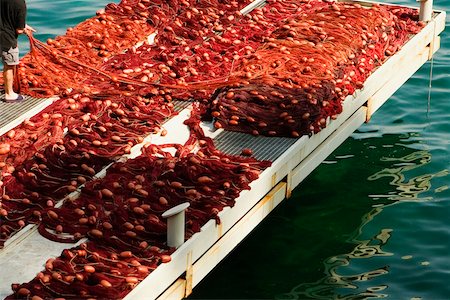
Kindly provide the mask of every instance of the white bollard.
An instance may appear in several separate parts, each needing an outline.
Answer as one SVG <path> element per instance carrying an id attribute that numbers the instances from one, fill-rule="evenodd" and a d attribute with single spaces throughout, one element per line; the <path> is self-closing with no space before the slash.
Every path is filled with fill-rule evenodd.
<path id="1" fill-rule="evenodd" d="M 430 21 L 432 17 L 433 7 L 433 0 L 416 0 L 420 2 L 419 19 L 419 21 L 423 21 L 425 22 Z"/>
<path id="2" fill-rule="evenodd" d="M 191 204 L 187 202 L 178 205 L 168 210 L 162 214 L 163 218 L 167 219 L 167 244 L 169 247 L 173 247 L 177 248 L 184 243 L 185 235 L 185 211 Z"/>

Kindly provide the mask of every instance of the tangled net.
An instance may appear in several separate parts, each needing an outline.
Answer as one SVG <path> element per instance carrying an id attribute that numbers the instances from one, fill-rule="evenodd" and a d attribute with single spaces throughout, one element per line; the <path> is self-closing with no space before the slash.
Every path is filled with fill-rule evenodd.
<path id="1" fill-rule="evenodd" d="M 1 237 L 0 241 L 4 242 L 6 238 L 30 222 L 38 222 L 42 209 L 54 206 L 59 199 L 72 192 L 79 186 L 92 179 L 94 175 L 107 165 L 122 155 L 130 152 L 132 146 L 143 141 L 143 137 L 150 132 L 159 132 L 163 122 L 173 114 L 173 106 L 160 97 L 157 103 L 157 98 L 145 101 L 141 98 L 115 96 L 115 103 L 110 100 L 94 101 L 86 96 L 82 97 L 78 95 L 81 111 L 77 111 L 79 116 L 65 123 L 69 134 L 62 135 L 62 125 L 56 127 L 61 135 L 54 143 L 37 149 L 33 156 L 14 168 L 13 176 L 4 176 L 1 207 L 2 218 Z M 45 116 L 55 122 L 61 122 L 62 114 Z"/>
<path id="2" fill-rule="evenodd" d="M 13 286 L 14 294 L 9 298 L 122 298 L 160 263 L 169 261 L 172 250 L 165 245 L 166 226 L 161 216 L 164 211 L 182 202 L 188 202 L 186 239 L 196 232 L 212 217 L 219 223 L 218 213 L 226 206 L 233 206 L 236 197 L 271 164 L 248 157 L 226 155 L 215 148 L 212 140 L 205 137 L 199 126 L 200 119 L 213 120 L 215 127 L 261 135 L 297 137 L 318 132 L 341 113 L 344 99 L 362 86 L 369 75 L 422 27 L 415 9 L 375 5 L 369 7 L 321 0 L 274 0 L 244 16 L 239 11 L 250 1 L 193 1 L 124 0 L 117 4 L 110 4 L 94 17 L 68 30 L 66 35 L 48 40 L 46 44 L 30 37 L 31 51 L 24 58 L 19 69 L 22 92 L 35 96 L 59 95 L 60 99 L 32 118 L 0 137 L 0 197 L 0 245 L 27 224 L 37 223 L 41 235 L 58 242 L 74 242 L 86 237 L 90 240 L 75 248 L 64 251 L 60 257 L 48 262 L 45 270 L 29 283 Z M 192 133 L 186 145 L 147 145 L 139 158 L 117 163 L 118 158 L 128 153 L 149 134 L 165 134 L 163 123 L 175 113 L 173 99 L 198 101 L 188 121 Z M 55 208 L 56 202 L 82 187 L 79 198 L 66 200 L 61 208 Z M 111 164 L 105 178 L 97 179 L 96 173 Z M 153 44 L 145 40 L 157 33 Z M 176 155 L 170 154 L 168 148 L 176 148 Z"/>
<path id="3" fill-rule="evenodd" d="M 252 158 L 230 156 L 216 150 L 211 139 L 205 137 L 199 126 L 200 120 L 194 116 L 186 122 L 192 129 L 192 135 L 184 145 L 149 145 L 138 158 L 113 165 L 104 178 L 87 183 L 81 195 L 76 199 L 65 202 L 61 208 L 48 208 L 41 211 L 39 231 L 43 236 L 58 242 L 74 242 L 86 236 L 92 241 L 70 250 L 65 250 L 61 257 L 48 261 L 45 270 L 29 283 L 14 287 L 17 296 L 22 297 L 27 296 L 76 298 L 81 297 L 115 298 L 124 296 L 133 286 L 139 282 L 160 263 L 169 261 L 172 250 L 166 246 L 166 225 L 162 218 L 163 211 L 181 203 L 189 202 L 190 206 L 186 212 L 186 239 L 196 232 L 212 217 L 221 222 L 217 215 L 225 206 L 232 206 L 242 190 L 250 189 L 249 183 L 258 178 L 261 171 L 271 164 L 266 161 L 258 161 Z M 175 156 L 163 150 L 174 147 L 177 149 Z M 199 151 L 191 152 L 195 146 L 199 147 Z M 145 272 L 140 272 L 139 267 L 144 268 Z"/>
<path id="4" fill-rule="evenodd" d="M 243 59 L 230 76 L 231 82 L 235 76 L 246 83 L 219 89 L 209 107 L 217 128 L 263 135 L 297 137 L 319 131 L 327 125 L 327 118 L 335 118 L 341 113 L 343 100 L 363 84 L 372 71 L 384 61 L 387 55 L 395 53 L 407 39 L 413 29 L 408 25 L 411 21 L 402 21 L 387 8 L 379 6 L 364 8 L 356 4 L 338 3 L 318 8 L 311 14 L 301 12 L 282 20 L 274 31 L 265 39 L 267 43 Z M 264 9 L 258 16 L 258 20 L 265 20 Z M 364 25 L 355 27 L 360 21 L 364 19 Z"/>
<path id="5" fill-rule="evenodd" d="M 73 89 L 83 92 L 86 88 L 89 93 L 94 92 L 91 88 L 99 92 L 105 89 L 98 83 L 109 79 L 113 84 L 119 80 L 117 74 L 108 74 L 101 71 L 101 65 L 112 57 L 126 51 L 135 56 L 135 46 L 143 41 L 147 44 L 147 39 L 152 33 L 160 32 L 158 36 L 165 35 L 165 43 L 177 44 L 179 35 L 183 35 L 187 38 L 200 39 L 202 35 L 213 34 L 213 28 L 222 21 L 227 20 L 225 13 L 232 14 L 245 6 L 250 1 L 231 1 L 231 4 L 223 4 L 217 0 L 203 1 L 198 5 L 195 0 L 185 1 L 173 0 L 169 1 L 153 0 L 122 0 L 119 4 L 109 3 L 104 10 L 98 11 L 96 16 L 81 23 L 73 28 L 69 28 L 66 35 L 47 40 L 47 45 L 31 37 L 31 51 L 22 59 L 19 70 L 22 92 L 35 96 L 42 96 L 46 97 L 55 94 L 63 94 Z M 181 25 L 175 30 L 170 31 L 171 23 Z M 190 27 L 182 26 L 182 22 Z M 129 82 L 121 78 L 125 84 Z"/>
<path id="6" fill-rule="evenodd" d="M 122 72 L 125 77 L 158 84 L 186 86 L 181 92 L 177 89 L 170 91 L 176 99 L 194 99 L 205 103 L 205 119 L 214 119 L 217 128 L 263 135 L 297 137 L 305 134 L 316 133 L 326 126 L 328 118 L 335 118 L 342 110 L 342 101 L 362 85 L 372 71 L 384 61 L 386 57 L 394 54 L 409 37 L 420 29 L 421 24 L 415 21 L 417 14 L 414 10 L 376 5 L 365 7 L 355 4 L 316 2 L 291 3 L 290 10 L 283 9 L 289 3 L 273 1 L 261 9 L 257 9 L 247 16 L 232 15 L 227 20 L 239 20 L 239 24 L 228 23 L 216 29 L 222 34 L 188 42 L 185 36 L 178 36 L 179 44 L 175 47 L 162 34 L 156 45 L 144 45 L 136 49 L 137 56 L 130 53 L 118 55 L 104 64 L 103 69 L 112 72 Z"/>

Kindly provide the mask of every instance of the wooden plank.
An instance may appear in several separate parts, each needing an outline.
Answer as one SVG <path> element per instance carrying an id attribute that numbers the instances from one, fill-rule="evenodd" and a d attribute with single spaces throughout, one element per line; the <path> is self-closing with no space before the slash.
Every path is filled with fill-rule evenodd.
<path id="1" fill-rule="evenodd" d="M 434 38 L 430 43 L 430 54 L 428 59 L 431 59 L 434 54 L 440 47 L 440 39 L 439 35 L 444 31 L 446 22 L 446 14 L 445 12 L 441 12 L 432 20 L 434 23 Z"/>
<path id="2" fill-rule="evenodd" d="M 63 250 L 74 246 L 75 244 L 54 243 L 41 236 L 38 234 L 33 234 L 26 239 L 22 240 L 19 246 L 7 248 L 0 255 L 0 300 L 12 293 L 11 286 L 12 283 L 23 283 L 31 280 L 42 270 L 47 259 L 53 257 L 59 256 Z"/>
<path id="3" fill-rule="evenodd" d="M 430 51 L 430 53 L 428 59 L 430 60 L 434 55 L 440 48 L 441 44 L 441 38 L 442 37 L 438 36 L 432 41 L 434 42 L 430 43 L 430 47 L 429 45 Z"/>
<path id="4" fill-rule="evenodd" d="M 241 219 L 224 235 L 203 255 L 193 264 L 192 279 L 192 287 L 195 287 L 219 262 L 225 258 L 228 253 L 232 250 L 285 198 L 286 186 L 285 182 L 280 183 L 264 197 Z M 177 281 L 165 292 L 157 300 L 173 299 L 172 296 L 182 294 L 186 285 L 188 280 L 184 280 L 184 282 Z M 181 297 L 189 296 L 187 293 Z"/>
<path id="5" fill-rule="evenodd" d="M 265 5 L 266 1 L 264 0 L 257 0 L 255 1 L 254 1 L 242 9 L 241 10 L 240 12 L 245 15 L 249 13 L 256 8 Z"/>
<path id="6" fill-rule="evenodd" d="M 337 0 L 338 2 L 349 3 L 357 3 L 361 5 L 362 6 L 367 6 L 369 7 L 373 5 L 374 4 L 376 4 L 388 6 L 399 6 L 407 8 L 417 9 L 418 11 L 419 7 L 417 6 L 407 5 L 401 4 L 401 5 L 394 3 L 381 2 L 377 1 L 359 0 Z M 436 13 L 444 12 L 442 10 L 432 10 Z"/>
<path id="7" fill-rule="evenodd" d="M 158 296 L 158 300 L 177 300 L 185 298 L 186 282 L 186 280 L 180 278 L 173 284 L 159 297 Z"/>
<path id="8" fill-rule="evenodd" d="M 364 123 L 366 115 L 366 107 L 362 107 L 350 118 L 322 144 L 317 148 L 289 174 L 288 179 L 289 187 L 294 188 L 305 178 L 319 165 L 358 128 Z"/>
<path id="9" fill-rule="evenodd" d="M 263 198 L 232 228 L 194 264 L 193 277 L 193 285 L 194 287 L 223 259 L 263 220 L 267 217 L 272 210 L 285 199 L 286 191 L 286 183 L 282 182 L 276 186 Z"/>
<path id="10" fill-rule="evenodd" d="M 446 23 L 446 13 L 445 11 L 441 11 L 435 10 L 437 11 L 433 11 L 438 15 L 435 15 L 433 18 L 434 23 L 435 21 L 435 34 L 436 36 L 441 34 L 445 29 Z"/>
<path id="11" fill-rule="evenodd" d="M 389 81 L 373 95 L 368 99 L 367 106 L 367 111 L 366 122 L 368 122 L 375 111 L 377 111 L 410 77 L 428 60 L 429 54 L 429 47 L 423 49 L 422 52 L 414 56 L 405 57 L 403 62 L 395 69 L 399 71 L 396 72 L 396 76 Z"/>
<path id="12" fill-rule="evenodd" d="M 192 252 L 189 252 L 187 258 L 186 262 L 187 264 L 187 268 L 185 276 L 186 280 L 185 291 L 185 297 L 189 296 L 192 292 L 193 286 L 192 282 L 193 274 L 193 268 L 192 263 L 193 265 L 192 256 Z"/>
<path id="13" fill-rule="evenodd" d="M 37 229 L 37 228 L 34 224 L 31 224 L 27 225 L 9 239 L 5 242 L 4 246 L 0 251 L 0 260 L 1 262 L 1 257 L 3 252 L 5 252 L 7 248 L 11 248 L 19 244 L 20 243 L 29 236 L 33 234 Z"/>

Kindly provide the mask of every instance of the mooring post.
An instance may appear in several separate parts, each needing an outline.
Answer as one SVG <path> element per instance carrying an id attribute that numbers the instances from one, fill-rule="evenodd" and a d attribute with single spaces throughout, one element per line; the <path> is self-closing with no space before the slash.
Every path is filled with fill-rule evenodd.
<path id="1" fill-rule="evenodd" d="M 184 243 L 185 235 L 185 211 L 191 204 L 187 202 L 178 205 L 168 210 L 162 214 L 163 218 L 167 219 L 167 244 L 169 247 L 173 247 L 177 248 Z"/>
<path id="2" fill-rule="evenodd" d="M 416 0 L 420 2 L 419 19 L 419 21 L 423 21 L 425 22 L 430 21 L 432 17 L 433 8 L 433 0 Z"/>

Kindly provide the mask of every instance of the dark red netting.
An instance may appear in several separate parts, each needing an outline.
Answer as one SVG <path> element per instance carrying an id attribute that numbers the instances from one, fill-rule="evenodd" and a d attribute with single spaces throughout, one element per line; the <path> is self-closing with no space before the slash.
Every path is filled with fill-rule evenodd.
<path id="1" fill-rule="evenodd" d="M 72 299 L 80 297 L 104 297 L 121 298 L 129 291 L 160 263 L 170 261 L 170 253 L 174 250 L 166 246 L 166 225 L 161 214 L 171 207 L 186 202 L 191 203 L 186 213 L 186 240 L 212 218 L 219 222 L 218 213 L 226 206 L 232 206 L 242 190 L 250 189 L 249 183 L 258 178 L 261 171 L 270 165 L 270 162 L 259 162 L 252 158 L 229 156 L 216 150 L 211 139 L 205 137 L 199 126 L 199 118 L 194 115 L 186 122 L 192 129 L 191 136 L 185 145 L 148 145 L 141 156 L 123 163 L 118 163 L 109 168 L 105 177 L 88 183 L 81 194 L 77 199 L 66 201 L 62 208 L 48 208 L 41 211 L 39 231 L 43 236 L 58 242 L 73 242 L 87 236 L 92 241 L 74 249 L 63 251 L 61 257 L 49 260 L 44 271 L 38 274 L 30 283 L 14 287 L 16 296 L 62 297 Z M 173 147 L 177 149 L 175 156 L 164 150 Z M 192 152 L 193 146 L 198 146 L 200 150 Z"/>
<path id="2" fill-rule="evenodd" d="M 279 22 L 279 26 L 265 38 L 265 45 L 246 55 L 234 68 L 228 79 L 233 82 L 245 82 L 231 88 L 227 88 L 216 94 L 209 104 L 210 116 L 214 118 L 216 128 L 273 136 L 287 136 L 295 137 L 320 131 L 327 123 L 327 118 L 335 118 L 342 110 L 342 103 L 346 96 L 353 94 L 355 90 L 362 87 L 363 83 L 374 69 L 382 63 L 387 56 L 397 51 L 410 35 L 419 28 L 409 20 L 401 20 L 386 7 L 380 6 L 365 7 L 355 4 L 336 3 L 318 8 L 311 14 L 299 12 Z M 265 11 L 270 17 L 271 11 L 270 5 L 259 15 L 258 20 L 265 19 Z"/>

